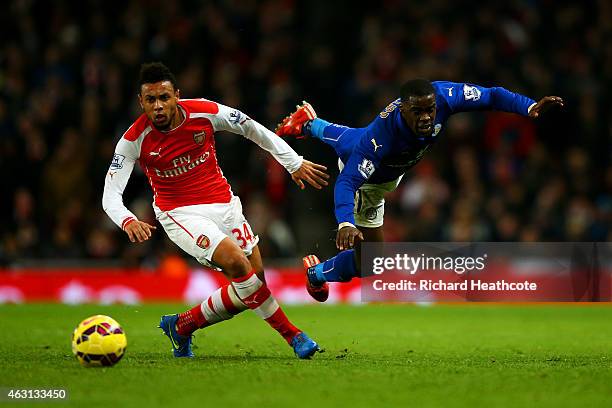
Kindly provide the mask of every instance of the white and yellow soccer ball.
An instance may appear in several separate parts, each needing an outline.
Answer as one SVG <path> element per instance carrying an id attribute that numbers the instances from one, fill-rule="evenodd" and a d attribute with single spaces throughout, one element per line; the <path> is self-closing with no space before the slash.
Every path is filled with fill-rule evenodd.
<path id="1" fill-rule="evenodd" d="M 75 329 L 72 336 L 72 349 L 74 354 L 80 363 L 85 367 L 102 366 L 111 366 L 120 361 L 125 352 L 127 344 L 127 339 L 125 333 L 117 321 L 108 316 L 102 315 L 96 315 L 83 320 Z"/>

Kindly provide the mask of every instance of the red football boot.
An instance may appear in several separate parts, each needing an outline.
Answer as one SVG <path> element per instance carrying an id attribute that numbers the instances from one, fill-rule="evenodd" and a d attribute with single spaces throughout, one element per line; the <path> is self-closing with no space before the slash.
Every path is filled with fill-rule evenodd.
<path id="1" fill-rule="evenodd" d="M 311 296 L 313 298 L 319 302 L 324 302 L 328 299 L 329 293 L 329 286 L 327 281 L 320 285 L 313 285 L 310 281 L 308 272 L 310 268 L 320 263 L 320 261 L 316 255 L 309 255 L 303 258 L 303 264 L 306 269 L 306 287 L 308 292 Z"/>
<path id="2" fill-rule="evenodd" d="M 302 132 L 304 123 L 317 117 L 316 113 L 311 105 L 304 100 L 302 105 L 298 105 L 296 111 L 284 118 L 282 122 L 276 127 L 275 131 L 277 135 L 282 137 L 293 136 L 299 139 L 307 137 Z"/>

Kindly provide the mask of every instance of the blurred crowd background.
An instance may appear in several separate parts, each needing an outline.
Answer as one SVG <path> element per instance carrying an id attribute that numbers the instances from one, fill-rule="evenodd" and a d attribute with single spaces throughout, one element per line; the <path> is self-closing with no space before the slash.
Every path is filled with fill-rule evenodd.
<path id="1" fill-rule="evenodd" d="M 399 189 L 387 198 L 385 233 L 390 241 L 606 241 L 612 237 L 612 174 L 610 142 L 612 127 L 612 1 L 511 0 L 506 2 L 430 0 L 425 2 L 384 0 L 377 2 L 267 0 L 187 1 L 54 1 L 14 0 L 6 2 L 0 15 L 0 207 L 0 265 L 55 264 L 71 260 L 128 265 L 156 265 L 179 254 L 160 228 L 150 242 L 134 246 L 100 209 L 103 183 L 117 140 L 140 113 L 136 98 L 138 69 L 143 61 L 163 61 L 175 72 L 183 97 L 205 97 L 242 110 L 271 129 L 303 99 L 311 102 L 322 119 L 355 127 L 366 126 L 398 93 L 399 84 L 416 76 L 503 87 L 537 99 L 546 95 L 562 95 L 567 106 L 536 121 L 492 111 L 453 116 L 437 146 L 407 175 Z M 259 234 L 264 257 L 292 263 L 311 250 L 325 257 L 334 253 L 333 189 L 299 191 L 283 168 L 255 145 L 238 135 L 217 134 L 217 149 L 222 168 L 242 202 L 254 231 Z M 153 221 L 150 189 L 142 171 L 136 169 L 124 195 L 125 204 L 142 219 Z M 290 141 L 298 153 L 328 166 L 335 180 L 338 171 L 332 149 L 314 140 Z"/>

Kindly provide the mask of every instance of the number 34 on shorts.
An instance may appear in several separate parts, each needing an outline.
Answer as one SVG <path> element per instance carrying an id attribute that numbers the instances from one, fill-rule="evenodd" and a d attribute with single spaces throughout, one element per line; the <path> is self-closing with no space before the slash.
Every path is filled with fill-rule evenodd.
<path id="1" fill-rule="evenodd" d="M 247 245 L 253 243 L 255 239 L 254 235 L 249 225 L 245 221 L 240 228 L 235 228 L 231 231 L 234 237 L 241 249 L 247 248 Z"/>

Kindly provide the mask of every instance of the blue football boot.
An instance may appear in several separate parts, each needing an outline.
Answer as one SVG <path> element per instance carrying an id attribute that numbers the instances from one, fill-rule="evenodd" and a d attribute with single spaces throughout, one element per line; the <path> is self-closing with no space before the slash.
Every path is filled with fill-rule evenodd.
<path id="1" fill-rule="evenodd" d="M 291 344 L 297 357 L 301 359 L 309 359 L 318 351 L 320 351 L 320 348 L 317 343 L 310 338 L 306 333 L 300 332 L 291 340 Z"/>
<path id="2" fill-rule="evenodd" d="M 173 315 L 165 315 L 161 317 L 159 327 L 170 340 L 172 344 L 174 355 L 176 357 L 194 357 L 191 346 L 192 342 L 191 336 L 183 336 L 177 333 L 176 329 L 176 325 L 179 315 L 175 314 Z"/>

